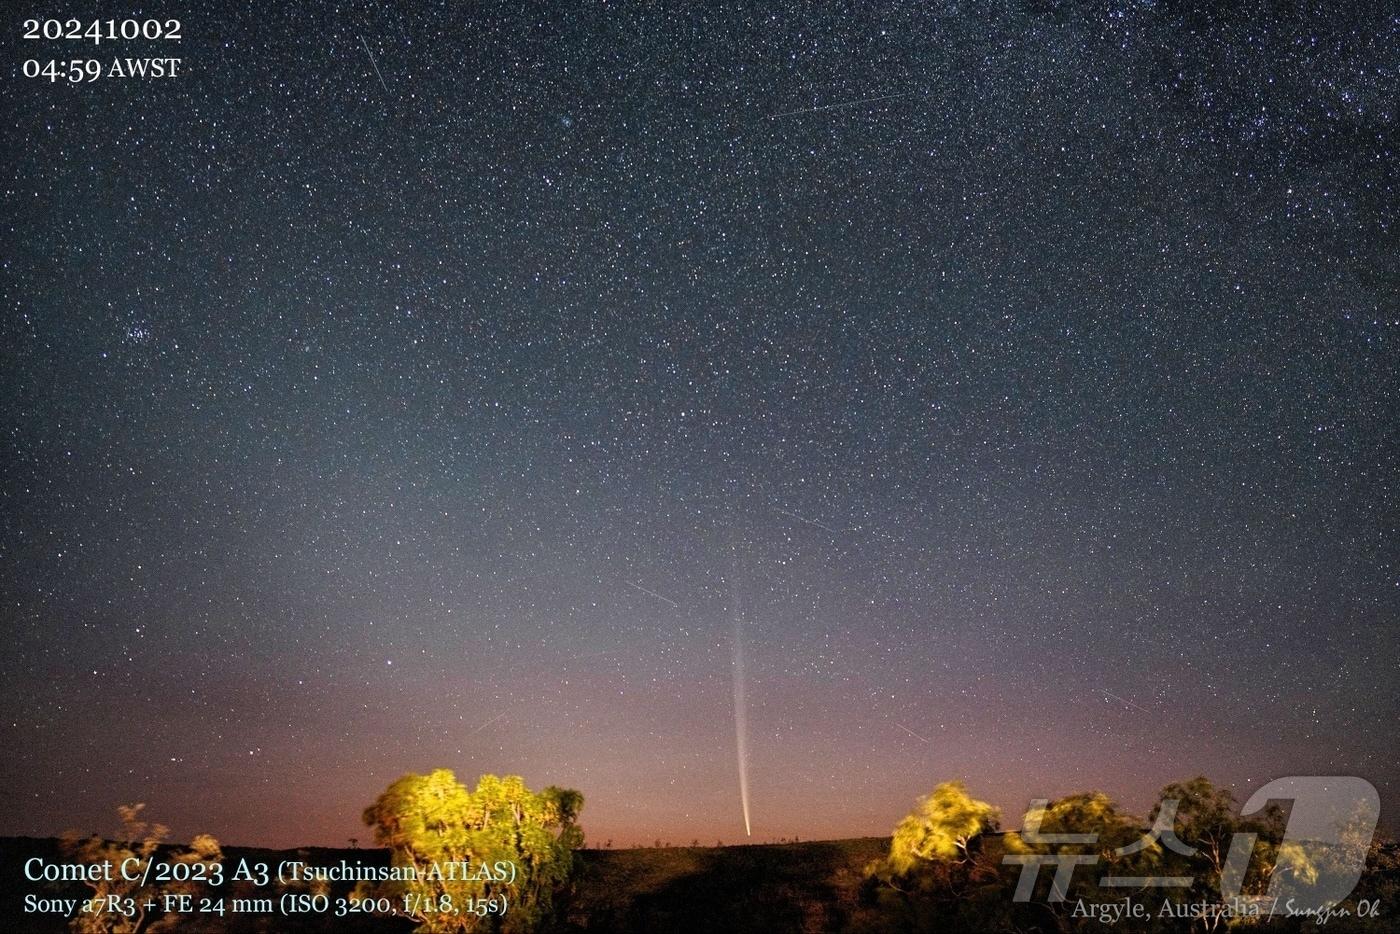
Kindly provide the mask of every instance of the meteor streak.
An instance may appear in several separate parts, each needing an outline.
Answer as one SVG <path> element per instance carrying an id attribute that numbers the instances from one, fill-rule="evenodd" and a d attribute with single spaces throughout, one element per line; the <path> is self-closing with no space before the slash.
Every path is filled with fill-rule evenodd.
<path id="1" fill-rule="evenodd" d="M 832 528 L 820 522 L 805 517 L 785 509 L 778 507 L 772 507 L 778 512 L 797 520 L 820 528 L 832 534 L 840 534 L 840 531 Z"/>
<path id="2" fill-rule="evenodd" d="M 644 587 L 638 584 L 629 581 L 625 582 L 629 586 L 641 592 L 666 603 L 674 607 L 679 607 L 678 603 L 670 599 Z"/>
<path id="3" fill-rule="evenodd" d="M 1149 713 L 1145 709 L 1129 700 L 1101 688 L 1102 693 L 1109 697 L 1121 702 L 1130 708 L 1137 710 L 1144 713 Z"/>
<path id="4" fill-rule="evenodd" d="M 862 104 L 897 99 L 910 96 L 918 92 L 911 91 L 894 94 L 844 101 L 825 105 L 793 110 L 770 115 L 768 119 L 777 119 L 783 117 L 855 106 Z"/>
<path id="5" fill-rule="evenodd" d="M 360 39 L 367 53 L 378 78 L 387 95 L 393 97 L 377 64 L 377 62 L 366 40 L 361 35 Z"/>
<path id="6" fill-rule="evenodd" d="M 917 733 L 900 723 L 894 723 L 897 727 L 915 738 L 920 740 L 925 743 L 930 742 L 927 738 Z"/>
<path id="7" fill-rule="evenodd" d="M 474 735 L 489 726 L 501 720 L 506 714 L 502 712 L 486 722 L 479 725 L 466 735 L 470 736 Z"/>

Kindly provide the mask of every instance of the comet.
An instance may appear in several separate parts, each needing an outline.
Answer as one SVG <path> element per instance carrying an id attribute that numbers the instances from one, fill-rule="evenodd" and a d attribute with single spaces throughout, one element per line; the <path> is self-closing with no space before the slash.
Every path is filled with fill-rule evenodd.
<path id="1" fill-rule="evenodd" d="M 751 836 L 750 798 L 748 772 L 748 724 L 746 694 L 746 681 L 742 623 L 743 617 L 736 574 L 732 585 L 733 601 L 732 636 L 733 664 L 732 668 L 736 751 L 740 796 L 746 836 Z"/>

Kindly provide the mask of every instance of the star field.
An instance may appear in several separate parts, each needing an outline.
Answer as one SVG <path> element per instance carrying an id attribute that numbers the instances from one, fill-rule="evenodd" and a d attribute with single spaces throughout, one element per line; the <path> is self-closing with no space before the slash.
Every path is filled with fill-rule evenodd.
<path id="1" fill-rule="evenodd" d="M 342 844 L 376 793 L 404 771 L 510 772 L 583 790 L 590 841 L 740 840 L 730 657 L 735 592 L 742 596 L 755 839 L 885 834 L 916 796 L 951 777 L 1014 813 L 1029 799 L 1100 787 L 1144 812 L 1160 785 L 1202 772 L 1244 793 L 1281 774 L 1360 774 L 1395 801 L 1400 632 L 1397 95 L 1400 19 L 1380 5 L 1306 14 L 1145 2 L 977 5 L 895 3 L 866 8 L 592 5 L 543 12 L 499 4 L 229 4 L 187 12 L 179 51 L 188 65 L 176 80 L 69 86 L 20 78 L 17 62 L 42 53 L 5 26 L 3 214 L 0 521 L 3 834 L 106 827 L 117 803 L 142 800 L 177 832 L 266 845 Z"/>

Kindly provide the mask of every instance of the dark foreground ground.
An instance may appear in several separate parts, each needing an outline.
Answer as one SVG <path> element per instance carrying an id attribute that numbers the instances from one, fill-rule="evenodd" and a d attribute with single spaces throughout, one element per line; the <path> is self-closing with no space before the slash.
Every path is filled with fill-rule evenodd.
<path id="1" fill-rule="evenodd" d="M 961 908 L 976 908 L 975 894 L 954 895 L 953 911 L 919 919 L 881 913 L 861 886 L 866 865 L 888 852 L 888 837 L 776 845 L 581 851 L 573 890 L 560 900 L 558 922 L 540 934 L 697 934 L 713 932 L 883 934 L 894 931 L 966 931 L 1107 932 L 1205 930 L 1200 921 L 1184 920 L 1166 927 L 1123 920 L 1116 924 L 1031 912 L 1010 926 L 976 921 L 977 913 L 950 926 L 947 920 Z M 70 930 L 62 915 L 24 913 L 26 894 L 44 898 L 83 898 L 89 891 L 80 883 L 26 882 L 23 865 L 32 857 L 64 861 L 56 839 L 0 838 L 0 934 L 38 934 Z M 333 910 L 285 916 L 275 912 L 229 911 L 223 916 L 188 914 L 141 926 L 140 932 L 276 932 L 282 934 L 329 932 L 408 934 L 415 925 L 402 919 L 361 915 L 337 917 Z M 1400 851 L 1391 843 L 1357 889 L 1379 909 L 1377 918 L 1332 918 L 1324 927 L 1304 917 L 1241 927 L 1258 934 L 1291 934 L 1319 930 L 1342 934 L 1400 931 Z M 330 849 L 271 850 L 227 846 L 223 865 L 230 874 L 240 859 L 276 865 L 287 859 L 315 865 L 388 865 L 388 850 Z M 228 881 L 219 891 L 228 905 L 236 898 L 281 896 L 286 889 Z M 346 897 L 353 883 L 332 884 L 329 898 Z"/>
<path id="2" fill-rule="evenodd" d="M 888 851 L 889 838 L 865 838 L 781 845 L 581 851 L 575 888 L 561 906 L 563 930 L 627 934 L 631 932 L 814 932 L 840 930 L 856 908 L 863 867 Z M 38 856 L 53 861 L 63 860 L 57 840 L 0 837 L 0 932 L 59 932 L 69 930 L 62 916 L 25 914 L 24 899 L 29 893 L 42 898 L 81 898 L 91 893 L 81 884 L 49 884 L 25 881 L 24 861 Z M 234 932 L 408 932 L 414 925 L 392 919 L 309 914 L 294 917 L 228 912 L 222 918 L 187 916 L 170 930 Z M 387 850 L 310 849 L 281 851 L 239 847 L 224 847 L 226 868 L 241 858 L 273 864 L 294 858 L 318 865 L 335 865 L 342 859 L 369 865 L 388 865 Z M 224 887 L 224 897 L 280 895 L 275 885 L 255 891 L 231 884 Z M 332 886 L 331 897 L 348 893 L 350 884 Z"/>
<path id="3" fill-rule="evenodd" d="M 571 930 L 636 932 L 820 932 L 841 930 L 858 908 L 858 893 L 865 865 L 889 852 L 890 838 L 861 838 L 844 840 L 756 846 L 642 849 L 587 852 L 576 890 L 563 915 Z"/>

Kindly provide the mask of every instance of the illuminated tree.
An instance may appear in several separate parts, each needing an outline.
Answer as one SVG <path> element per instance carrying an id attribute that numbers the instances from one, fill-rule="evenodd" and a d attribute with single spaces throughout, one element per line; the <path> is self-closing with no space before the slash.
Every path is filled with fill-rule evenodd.
<path id="1" fill-rule="evenodd" d="M 894 828 L 889 855 L 867 867 L 865 893 L 876 912 L 872 921 L 875 930 L 946 931 L 998 928 L 995 919 L 988 925 L 988 902 L 999 882 L 999 868 L 994 857 L 982 847 L 986 834 L 998 827 L 999 810 L 971 796 L 961 781 L 939 784 Z M 1000 910 L 997 903 L 990 910 Z"/>
<path id="2" fill-rule="evenodd" d="M 146 822 L 141 816 L 145 805 L 141 803 L 117 807 L 122 827 L 117 840 L 108 840 L 96 834 L 83 838 L 71 833 L 63 837 L 62 848 L 73 861 L 113 867 L 112 878 L 101 878 L 86 883 L 93 892 L 89 898 L 104 909 L 97 911 L 79 911 L 70 922 L 70 929 L 79 934 L 129 934 L 170 930 L 177 926 L 181 916 L 168 912 L 147 926 L 150 913 L 145 906 L 149 902 L 163 904 L 164 895 L 197 895 L 204 889 L 200 883 L 191 881 L 141 884 L 144 873 L 129 881 L 119 869 L 127 860 L 135 859 L 142 868 L 147 861 L 158 858 L 171 863 L 219 863 L 224 858 L 218 841 L 209 834 L 197 835 L 186 849 L 160 855 L 160 850 L 170 831 L 162 824 Z"/>
<path id="3" fill-rule="evenodd" d="M 918 865 L 934 861 L 951 862 L 966 861 L 970 842 L 988 829 L 996 829 L 1000 815 L 998 809 L 987 803 L 970 797 L 962 781 L 940 783 L 928 796 L 920 798 L 914 810 L 897 825 L 894 831 L 888 865 L 896 874 L 906 874 Z"/>
<path id="4" fill-rule="evenodd" d="M 390 785 L 364 813 L 364 822 L 374 829 L 376 842 L 392 849 L 393 866 L 413 868 L 415 879 L 360 887 L 359 894 L 394 898 L 399 912 L 418 920 L 421 932 L 496 930 L 508 932 L 530 930 L 551 911 L 554 892 L 566 882 L 572 869 L 573 851 L 583 844 L 583 834 L 576 822 L 584 800 L 580 792 L 551 786 L 536 795 L 517 776 L 482 775 L 474 792 L 461 785 L 450 770 L 438 769 L 427 775 L 407 774 Z"/>

